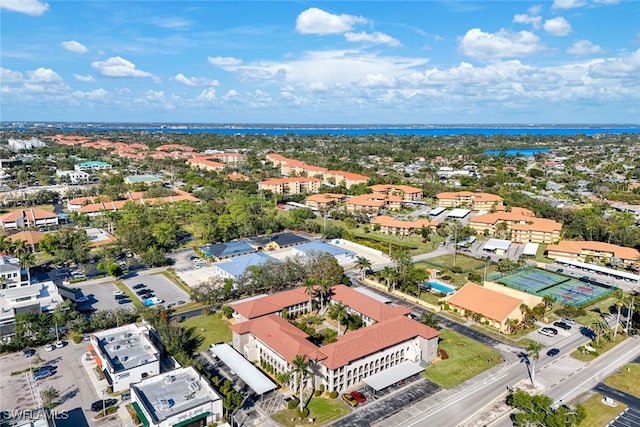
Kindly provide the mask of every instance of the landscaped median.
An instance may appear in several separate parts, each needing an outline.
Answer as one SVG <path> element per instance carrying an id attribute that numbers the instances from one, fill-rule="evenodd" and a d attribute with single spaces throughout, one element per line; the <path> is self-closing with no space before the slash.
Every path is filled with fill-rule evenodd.
<path id="1" fill-rule="evenodd" d="M 625 335 L 620 334 L 608 341 L 604 341 L 597 347 L 595 352 L 588 351 L 586 346 L 582 346 L 575 350 L 571 353 L 571 357 L 578 360 L 588 362 L 593 360 L 602 354 L 610 350 L 614 347 L 619 344 L 628 337 Z M 593 347 L 593 342 L 589 344 Z"/>
<path id="2" fill-rule="evenodd" d="M 445 360 L 439 358 L 425 370 L 425 374 L 426 378 L 445 388 L 451 388 L 501 363 L 503 358 L 499 353 L 489 347 L 455 332 L 443 329 L 440 338 L 439 348 L 445 351 L 448 358 Z"/>

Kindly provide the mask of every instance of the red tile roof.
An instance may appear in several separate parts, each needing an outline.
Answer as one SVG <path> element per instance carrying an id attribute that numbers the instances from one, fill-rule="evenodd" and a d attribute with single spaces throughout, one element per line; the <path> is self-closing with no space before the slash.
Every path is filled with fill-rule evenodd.
<path id="1" fill-rule="evenodd" d="M 339 337 L 336 342 L 321 347 L 321 351 L 328 357 L 322 362 L 328 369 L 336 369 L 349 363 L 375 353 L 384 349 L 407 341 L 418 336 L 428 340 L 439 336 L 440 332 L 430 327 L 404 316 L 397 317 L 363 328 L 349 332 Z"/>
<path id="2" fill-rule="evenodd" d="M 235 311 L 247 319 L 252 319 L 281 311 L 286 308 L 291 306 L 309 301 L 309 296 L 306 292 L 306 288 L 299 287 L 291 290 L 285 291 L 259 298 L 254 299 L 244 302 L 237 303 L 232 305 Z"/>
<path id="3" fill-rule="evenodd" d="M 18 218 L 25 217 L 30 223 L 34 223 L 36 220 L 56 218 L 56 214 L 39 208 L 31 208 L 27 209 L 16 210 L 11 212 L 4 215 L 0 216 L 0 222 L 5 223 L 15 222 Z"/>
<path id="4" fill-rule="evenodd" d="M 456 292 L 447 302 L 452 305 L 481 315 L 487 319 L 502 322 L 507 318 L 507 316 L 520 306 L 524 301 L 474 284 L 468 283 L 461 289 Z"/>
<path id="5" fill-rule="evenodd" d="M 297 355 L 306 355 L 309 359 L 322 360 L 326 358 L 321 349 L 308 340 L 309 336 L 304 332 L 291 324 L 286 320 L 274 314 L 272 314 L 255 319 L 229 326 L 232 331 L 240 335 L 250 333 L 256 336 L 265 345 L 277 353 L 288 362 L 290 363 L 295 359 Z"/>
<path id="6" fill-rule="evenodd" d="M 344 285 L 337 285 L 332 288 L 332 293 L 331 300 L 340 302 L 346 306 L 376 321 L 381 322 L 394 317 L 408 315 L 411 311 L 408 307 L 395 305 L 389 305 L 372 298 L 364 296 L 362 293 Z"/>

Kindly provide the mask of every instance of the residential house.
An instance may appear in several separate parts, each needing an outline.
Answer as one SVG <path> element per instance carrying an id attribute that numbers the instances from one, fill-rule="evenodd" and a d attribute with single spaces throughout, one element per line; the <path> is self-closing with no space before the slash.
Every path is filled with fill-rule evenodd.
<path id="1" fill-rule="evenodd" d="M 45 232 L 36 231 L 30 230 L 24 230 L 17 233 L 7 236 L 7 238 L 13 242 L 15 242 L 19 240 L 24 242 L 30 247 L 32 252 L 40 252 L 39 244 L 46 234 Z"/>
<path id="2" fill-rule="evenodd" d="M 101 161 L 86 161 L 88 162 L 83 162 L 75 165 L 74 168 L 77 171 L 90 171 L 107 170 L 112 168 L 111 164 Z"/>
<path id="3" fill-rule="evenodd" d="M 86 183 L 91 179 L 91 175 L 83 170 L 77 171 L 79 170 L 56 170 L 56 177 L 68 177 L 70 183 L 75 184 Z"/>
<path id="4" fill-rule="evenodd" d="M 26 272 L 22 275 L 22 269 L 18 258 L 0 255 L 0 289 L 6 289 L 25 286 L 29 285 Z"/>

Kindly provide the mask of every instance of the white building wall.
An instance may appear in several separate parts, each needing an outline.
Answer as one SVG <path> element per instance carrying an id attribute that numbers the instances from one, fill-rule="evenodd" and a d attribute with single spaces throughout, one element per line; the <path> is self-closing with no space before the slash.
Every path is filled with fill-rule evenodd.
<path id="1" fill-rule="evenodd" d="M 113 382 L 113 392 L 123 391 L 130 388 L 130 384 L 139 382 L 144 378 L 154 376 L 160 374 L 160 365 L 159 361 L 155 361 L 137 367 L 116 373 L 110 372 Z M 109 366 L 107 362 L 106 366 Z"/>

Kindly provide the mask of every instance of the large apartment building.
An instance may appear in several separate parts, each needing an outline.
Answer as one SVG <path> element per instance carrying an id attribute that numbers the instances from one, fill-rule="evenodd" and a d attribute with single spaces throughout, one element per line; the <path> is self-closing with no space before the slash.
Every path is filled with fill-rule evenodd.
<path id="1" fill-rule="evenodd" d="M 547 246 L 547 256 L 552 259 L 561 258 L 566 258 L 578 260 L 584 262 L 591 260 L 604 261 L 611 261 L 612 258 L 617 258 L 622 265 L 629 266 L 637 262 L 640 258 L 640 253 L 637 249 L 596 241 L 573 241 L 563 240 L 554 245 Z"/>
<path id="2" fill-rule="evenodd" d="M 457 208 L 457 207 L 470 209 L 475 211 L 484 210 L 490 210 L 503 205 L 503 199 L 499 196 L 488 193 L 481 193 L 466 191 L 462 191 L 460 192 L 445 192 L 437 194 L 436 196 L 438 200 L 438 207 L 453 208 Z"/>
<path id="3" fill-rule="evenodd" d="M 375 193 L 379 193 L 383 194 L 399 196 L 405 201 L 411 201 L 422 200 L 423 196 L 423 190 L 419 188 L 413 187 L 406 185 L 379 184 L 368 187 Z"/>
<path id="4" fill-rule="evenodd" d="M 59 224 L 58 218 L 56 214 L 39 208 L 30 208 L 24 209 L 16 210 L 0 216 L 0 224 L 4 231 L 15 230 L 33 227 L 42 227 L 55 226 Z"/>
<path id="5" fill-rule="evenodd" d="M 550 244 L 556 242 L 560 239 L 562 224 L 550 219 L 537 218 L 524 212 L 517 211 L 513 212 L 500 211 L 500 212 L 478 215 L 472 218 L 469 222 L 469 226 L 475 230 L 478 234 L 485 234 L 489 236 L 494 236 L 500 233 L 510 233 L 512 242 L 523 243 L 530 242 L 535 243 Z"/>
<path id="6" fill-rule="evenodd" d="M 289 178 L 282 178 L 267 180 L 259 182 L 259 189 L 265 191 L 265 190 L 270 191 L 276 194 L 288 195 L 306 193 L 317 193 L 320 189 L 322 182 L 320 179 L 313 177 L 293 177 Z"/>

